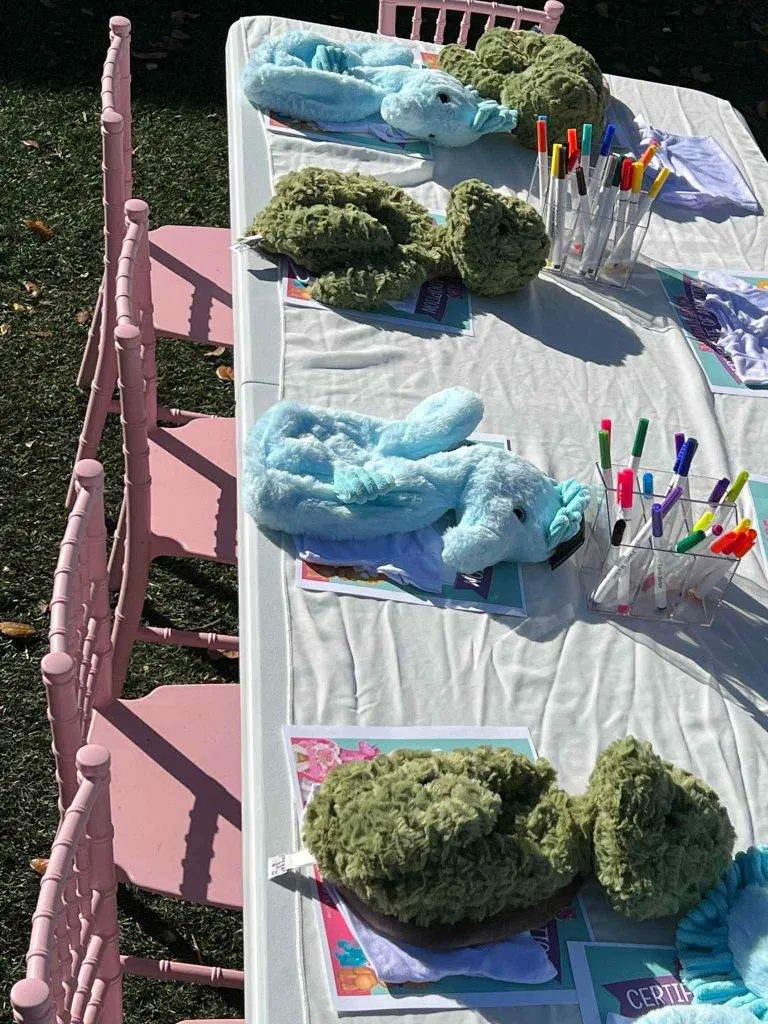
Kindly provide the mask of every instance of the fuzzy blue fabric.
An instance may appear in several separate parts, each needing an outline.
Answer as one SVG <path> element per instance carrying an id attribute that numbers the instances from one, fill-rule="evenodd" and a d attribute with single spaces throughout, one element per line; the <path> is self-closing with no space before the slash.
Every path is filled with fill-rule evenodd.
<path id="1" fill-rule="evenodd" d="M 754 1024 L 755 1018 L 752 1014 L 745 1010 L 728 1007 L 696 1005 L 687 1006 L 672 1006 L 656 1009 L 642 1017 L 643 1024 Z"/>
<path id="2" fill-rule="evenodd" d="M 739 853 L 717 884 L 694 910 L 680 922 L 677 932 L 677 947 L 683 970 L 682 979 L 693 994 L 695 1003 L 715 1004 L 748 1010 L 753 1017 L 768 1021 L 768 846 L 761 845 Z"/>
<path id="3" fill-rule="evenodd" d="M 447 72 L 413 66 L 413 51 L 398 44 L 334 43 L 314 33 L 293 32 L 279 38 L 267 37 L 252 53 L 242 73 L 242 85 L 246 96 L 253 105 L 294 119 L 345 123 L 378 117 L 392 127 L 439 146 L 463 148 L 487 133 L 512 131 L 517 125 L 517 112 L 492 100 L 482 100 L 476 89 L 464 86 Z"/>
<path id="4" fill-rule="evenodd" d="M 456 386 L 425 399 L 403 420 L 391 422 L 360 414 L 279 402 L 251 429 L 247 445 L 244 486 L 246 507 L 257 522 L 268 528 L 336 540 L 367 539 L 419 529 L 436 521 L 453 509 L 457 525 L 446 530 L 443 540 L 443 562 L 456 571 L 475 572 L 501 561 L 537 562 L 547 559 L 555 548 L 578 533 L 590 490 L 573 479 L 558 484 L 523 458 L 491 445 L 462 445 L 483 417 L 483 405 L 479 395 Z"/>

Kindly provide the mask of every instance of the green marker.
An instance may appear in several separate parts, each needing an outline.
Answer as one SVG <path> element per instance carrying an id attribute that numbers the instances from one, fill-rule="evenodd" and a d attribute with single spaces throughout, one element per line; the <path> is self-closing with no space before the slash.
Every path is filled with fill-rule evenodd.
<path id="1" fill-rule="evenodd" d="M 749 477 L 748 471 L 740 471 L 737 475 L 731 486 L 724 496 L 723 501 L 726 504 L 733 504 L 741 492 Z"/>
<path id="2" fill-rule="evenodd" d="M 641 418 L 638 423 L 631 453 L 630 466 L 636 475 L 639 468 L 640 459 L 642 455 L 648 429 L 649 425 L 649 420 L 645 418 Z"/>
<path id="3" fill-rule="evenodd" d="M 677 553 L 685 553 L 703 541 L 707 534 L 702 530 L 695 530 L 677 542 L 675 549 Z"/>
<path id="4" fill-rule="evenodd" d="M 600 429 L 598 434 L 599 440 L 600 462 L 601 475 L 606 492 L 609 529 L 611 528 L 613 520 L 611 509 L 612 504 L 615 505 L 616 497 L 614 493 L 612 500 L 609 496 L 609 492 L 612 492 L 614 487 L 611 460 L 611 449 L 610 432 L 606 429 Z"/>

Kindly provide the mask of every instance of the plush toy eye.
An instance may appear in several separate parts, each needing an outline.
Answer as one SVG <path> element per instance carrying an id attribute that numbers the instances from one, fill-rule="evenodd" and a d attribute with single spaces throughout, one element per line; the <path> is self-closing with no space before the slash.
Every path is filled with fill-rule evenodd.
<path id="1" fill-rule="evenodd" d="M 526 519 L 526 511 L 522 508 L 516 506 L 513 510 L 514 514 L 522 524 Z"/>
<path id="2" fill-rule="evenodd" d="M 449 95 L 442 92 L 437 94 L 438 98 L 442 104 L 446 104 L 451 102 Z"/>

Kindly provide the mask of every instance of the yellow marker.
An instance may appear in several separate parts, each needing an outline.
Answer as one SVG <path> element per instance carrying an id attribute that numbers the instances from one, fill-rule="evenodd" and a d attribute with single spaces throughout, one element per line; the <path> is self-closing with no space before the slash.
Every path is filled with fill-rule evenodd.
<path id="1" fill-rule="evenodd" d="M 701 516 L 693 526 L 691 533 L 694 533 L 698 531 L 705 531 L 711 524 L 714 518 L 714 512 L 708 510 L 701 515 Z"/>
<path id="2" fill-rule="evenodd" d="M 669 168 L 664 167 L 659 171 L 650 188 L 648 194 L 649 198 L 654 199 L 664 184 L 670 173 L 671 173 Z"/>
<path id="3" fill-rule="evenodd" d="M 747 518 L 741 520 L 736 527 L 734 532 L 745 532 L 750 529 L 752 524 L 751 519 Z"/>
<path id="4" fill-rule="evenodd" d="M 558 177 L 559 167 L 562 149 L 562 144 L 557 143 L 552 146 L 552 154 L 550 176 L 553 179 Z"/>
<path id="5" fill-rule="evenodd" d="M 639 162 L 646 168 L 658 150 L 658 143 L 651 143 L 640 157 Z"/>
<path id="6" fill-rule="evenodd" d="M 732 504 L 741 492 L 749 477 L 748 471 L 740 471 L 737 475 L 723 499 L 723 504 Z"/>
<path id="7" fill-rule="evenodd" d="M 640 161 L 635 161 L 633 164 L 633 175 L 632 179 L 631 192 L 636 196 L 641 190 L 645 165 Z"/>

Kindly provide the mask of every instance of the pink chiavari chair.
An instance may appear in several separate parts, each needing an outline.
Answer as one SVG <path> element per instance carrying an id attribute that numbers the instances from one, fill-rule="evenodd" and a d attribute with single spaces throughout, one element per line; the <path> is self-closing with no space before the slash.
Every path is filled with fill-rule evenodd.
<path id="1" fill-rule="evenodd" d="M 198 343 L 232 347 L 233 329 L 229 246 L 231 242 L 228 229 L 199 226 L 166 225 L 150 233 L 153 284 L 157 297 L 154 313 L 156 330 L 162 335 Z M 105 242 L 109 242 L 108 213 L 114 211 L 113 222 L 117 227 L 116 243 L 119 250 L 124 204 L 133 193 L 132 168 L 131 45 L 131 25 L 128 19 L 117 16 L 109 20 L 109 44 L 101 81 L 101 114 L 117 114 L 122 120 L 122 151 L 108 159 L 104 143 Z M 104 274 L 78 377 L 78 386 L 84 388 L 90 385 L 96 369 L 100 338 L 106 337 L 111 346 L 112 333 L 108 323 L 106 335 L 101 327 L 104 314 L 110 315 L 107 282 L 116 265 L 117 253 L 111 258 L 106 245 Z M 115 123 L 112 119 L 109 131 L 113 134 Z"/>
<path id="2" fill-rule="evenodd" d="M 97 743 L 110 751 L 115 864 L 118 878 L 150 891 L 202 904 L 242 909 L 239 693 L 238 685 L 208 684 L 158 687 L 139 700 L 122 699 L 120 683 L 113 672 L 103 504 L 103 470 L 98 462 L 87 460 L 76 465 L 76 493 L 56 567 L 50 612 L 49 649 L 41 664 L 51 726 L 61 820 L 78 794 L 77 755 L 84 743 Z M 121 959 L 124 973 L 228 987 L 243 987 L 242 971 L 148 959 L 125 955 Z"/>
<path id="3" fill-rule="evenodd" d="M 119 411 L 119 404 L 113 399 L 116 377 L 114 343 L 116 274 L 124 231 L 124 205 L 132 193 L 132 138 L 130 80 L 130 21 L 116 16 L 110 20 L 110 41 L 101 81 L 102 170 L 104 211 L 104 272 L 78 378 L 78 387 L 90 387 L 88 404 L 78 445 L 76 461 L 96 457 L 108 414 Z M 158 333 L 201 343 L 232 345 L 231 279 L 228 229 L 189 226 L 164 226 L 150 233 L 150 248 L 153 253 L 150 268 L 154 298 L 153 317 Z M 179 424 L 204 416 L 200 413 L 160 405 L 157 412 L 162 421 Z M 71 479 L 66 506 L 71 507 L 74 483 Z"/>
<path id="4" fill-rule="evenodd" d="M 77 754 L 78 779 L 74 797 L 62 819 L 42 881 L 32 924 L 25 979 L 15 984 L 10 996 L 15 1022 L 22 1024 L 122 1024 L 122 985 L 123 969 L 119 952 L 119 929 L 116 901 L 117 880 L 113 855 L 109 779 L 111 758 L 105 748 L 94 744 L 81 747 Z M 181 1024 L 204 1024 L 199 1021 L 186 1021 Z"/>
<path id="5" fill-rule="evenodd" d="M 166 643 L 220 650 L 237 650 L 239 638 L 230 635 L 142 625 L 140 619 L 152 560 L 162 556 L 199 558 L 230 564 L 236 563 L 236 468 L 235 421 L 231 418 L 209 417 L 171 428 L 157 426 L 155 350 L 148 244 L 148 205 L 138 199 L 125 203 L 126 229 L 116 276 L 116 327 L 115 331 L 125 462 L 125 491 L 110 561 L 111 589 L 120 589 L 113 634 L 114 655 L 113 675 L 122 684 L 134 642 Z"/>
<path id="6" fill-rule="evenodd" d="M 15 985 L 10 996 L 16 1023 L 27 1024 L 119 1024 L 122 1020 L 122 971 L 118 949 L 117 886 L 112 847 L 112 827 L 109 789 L 110 755 L 105 748 L 89 744 L 77 750 L 73 797 L 62 817 L 41 884 L 26 961 L 26 978 Z"/>
<path id="7" fill-rule="evenodd" d="M 538 9 L 497 3 L 492 0 L 416 0 L 379 0 L 378 34 L 389 36 L 396 36 L 396 19 L 398 7 L 413 9 L 410 37 L 413 41 L 421 39 L 423 12 L 428 11 L 438 11 L 432 42 L 440 44 L 448 42 L 445 37 L 448 11 L 456 11 L 462 13 L 456 43 L 466 47 L 471 27 L 472 15 L 478 15 L 478 22 L 483 21 L 482 31 L 487 31 L 501 23 L 506 27 L 517 29 L 524 27 L 538 27 L 543 34 L 555 33 L 565 5 L 558 0 L 547 0 L 542 9 Z"/>

